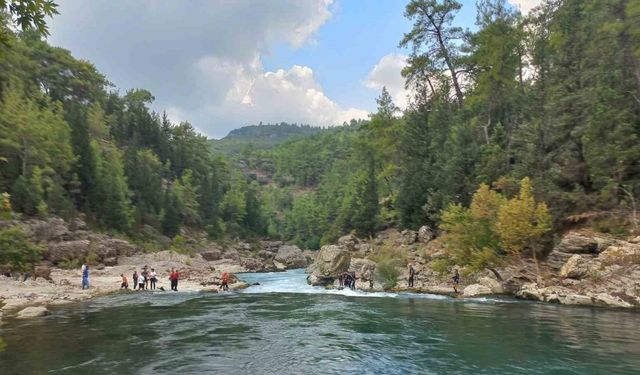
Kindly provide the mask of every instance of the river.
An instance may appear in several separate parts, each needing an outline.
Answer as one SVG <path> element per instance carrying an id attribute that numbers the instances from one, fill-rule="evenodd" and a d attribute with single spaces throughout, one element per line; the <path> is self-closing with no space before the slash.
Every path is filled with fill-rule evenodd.
<path id="1" fill-rule="evenodd" d="M 0 355 L 0 375 L 52 374 L 210 374 L 487 374 L 639 374 L 640 365 L 640 314 L 635 312 L 561 306 L 496 298 L 466 300 L 427 295 L 330 291 L 306 285 L 304 272 L 297 270 L 284 273 L 240 275 L 245 281 L 261 283 L 238 293 L 126 293 L 57 308 L 48 317 L 29 321 L 9 321 L 0 332 L 8 346 Z"/>

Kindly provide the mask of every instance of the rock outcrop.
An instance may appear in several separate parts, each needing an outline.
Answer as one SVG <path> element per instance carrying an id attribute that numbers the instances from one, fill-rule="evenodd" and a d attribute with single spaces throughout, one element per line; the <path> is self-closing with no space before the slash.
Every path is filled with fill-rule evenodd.
<path id="1" fill-rule="evenodd" d="M 21 319 L 26 319 L 44 316 L 49 314 L 49 309 L 48 311 L 45 307 L 39 306 L 31 306 L 23 309 L 17 313 L 16 318 Z"/>
<path id="2" fill-rule="evenodd" d="M 430 227 L 425 225 L 420 228 L 417 233 L 417 237 L 420 242 L 426 243 L 434 239 L 435 235 L 433 231 Z"/>
<path id="3" fill-rule="evenodd" d="M 274 263 L 278 268 L 278 264 L 283 265 L 285 269 L 303 268 L 307 266 L 307 260 L 301 249 L 296 246 L 286 245 L 280 247 L 274 259 Z"/>
<path id="4" fill-rule="evenodd" d="M 332 283 L 334 279 L 338 278 L 340 274 L 348 270 L 351 260 L 350 252 L 340 246 L 332 245 L 322 246 L 318 254 L 315 261 L 306 271 L 310 274 L 308 281 L 313 285 L 326 285 Z"/>
<path id="5" fill-rule="evenodd" d="M 471 297 L 494 294 L 491 288 L 488 287 L 484 285 L 478 284 L 473 284 L 466 286 L 463 291 L 463 293 L 464 297 Z"/>

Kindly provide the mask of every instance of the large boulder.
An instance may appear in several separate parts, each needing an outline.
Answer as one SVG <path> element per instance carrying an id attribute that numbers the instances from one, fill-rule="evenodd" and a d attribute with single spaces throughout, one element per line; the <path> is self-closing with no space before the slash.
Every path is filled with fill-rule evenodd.
<path id="1" fill-rule="evenodd" d="M 117 256 L 131 256 L 137 252 L 137 248 L 126 240 L 111 238 L 107 238 L 102 240 L 98 243 L 97 250 L 98 257 L 105 258 Z"/>
<path id="2" fill-rule="evenodd" d="M 227 248 L 222 256 L 223 259 L 227 259 L 232 260 L 238 262 L 240 261 L 240 255 L 238 251 L 234 248 Z"/>
<path id="3" fill-rule="evenodd" d="M 322 278 L 329 278 L 333 279 L 338 277 L 339 275 L 348 270 L 351 261 L 350 252 L 341 247 L 334 245 L 326 245 L 321 248 L 314 263 L 308 268 L 307 272 L 312 275 Z"/>
<path id="4" fill-rule="evenodd" d="M 216 261 L 221 259 L 222 257 L 222 253 L 220 249 L 214 248 L 209 248 L 199 254 L 204 258 L 202 259 L 204 259 L 208 261 Z"/>
<path id="5" fill-rule="evenodd" d="M 49 314 L 49 312 L 45 307 L 39 306 L 31 306 L 25 308 L 17 313 L 16 318 L 21 319 L 26 319 L 44 316 Z"/>
<path id="6" fill-rule="evenodd" d="M 260 241 L 260 250 L 272 253 L 276 253 L 281 246 L 283 245 L 283 241 Z"/>
<path id="7" fill-rule="evenodd" d="M 494 294 L 492 290 L 488 287 L 484 285 L 478 284 L 472 284 L 465 287 L 463 293 L 464 297 L 471 297 Z"/>
<path id="8" fill-rule="evenodd" d="M 500 294 L 504 293 L 504 288 L 502 284 L 497 280 L 494 278 L 484 276 L 486 277 L 480 277 L 477 282 L 481 285 L 485 286 L 491 290 L 492 294 Z"/>
<path id="9" fill-rule="evenodd" d="M 578 254 L 593 254 L 601 252 L 609 246 L 613 242 L 611 239 L 587 235 L 577 232 L 569 232 L 563 236 L 560 243 L 554 248 L 554 251 L 558 251 L 563 253 Z"/>
<path id="10" fill-rule="evenodd" d="M 49 266 L 45 265 L 40 265 L 35 267 L 33 275 L 35 279 L 40 278 L 44 278 L 44 279 L 49 281 L 53 281 L 51 277 L 51 270 Z"/>
<path id="11" fill-rule="evenodd" d="M 303 268 L 307 266 L 307 260 L 301 249 L 296 246 L 286 245 L 280 247 L 274 259 L 274 263 L 279 263 L 284 265 L 288 269 L 299 268 Z"/>
<path id="12" fill-rule="evenodd" d="M 419 229 L 417 233 L 418 240 L 421 242 L 426 243 L 432 240 L 435 236 L 433 231 L 429 226 L 425 225 L 420 228 Z"/>
<path id="13" fill-rule="evenodd" d="M 564 278 L 577 279 L 581 279 L 587 276 L 592 272 L 592 268 L 590 264 L 590 259 L 586 256 L 575 254 L 567 260 L 567 261 L 562 267 L 560 271 L 560 277 Z"/>
<path id="14" fill-rule="evenodd" d="M 357 245 L 359 244 L 359 240 L 356 236 L 352 234 L 348 234 L 348 235 L 343 236 L 338 239 L 338 246 L 344 247 L 346 249 L 350 251 L 355 251 L 358 249 Z"/>
<path id="15" fill-rule="evenodd" d="M 400 243 L 398 244 L 410 245 L 416 243 L 418 239 L 418 234 L 416 231 L 410 230 L 404 230 L 401 232 Z"/>
<path id="16" fill-rule="evenodd" d="M 376 264 L 374 261 L 364 258 L 352 258 L 347 272 L 354 273 L 363 279 L 369 280 L 373 278 L 376 266 Z"/>
<path id="17" fill-rule="evenodd" d="M 76 259 L 82 259 L 86 257 L 89 252 L 91 243 L 87 240 L 78 240 L 74 241 L 70 241 L 55 243 L 49 243 L 47 250 L 44 255 L 44 258 L 54 264 L 57 264 L 61 262 Z"/>
<path id="18" fill-rule="evenodd" d="M 36 242 L 61 241 L 68 238 L 70 232 L 64 220 L 60 218 L 52 218 L 47 221 L 36 220 L 28 223 L 29 231 Z"/>
<path id="19" fill-rule="evenodd" d="M 634 264 L 640 264 L 640 245 L 629 243 L 623 243 L 618 246 L 609 246 L 608 248 L 598 255 L 598 259 L 606 266 L 615 265 L 628 266 Z"/>

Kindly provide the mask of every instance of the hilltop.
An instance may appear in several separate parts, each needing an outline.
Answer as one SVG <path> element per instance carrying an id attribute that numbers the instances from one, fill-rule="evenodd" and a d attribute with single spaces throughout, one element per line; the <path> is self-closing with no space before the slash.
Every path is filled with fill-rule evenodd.
<path id="1" fill-rule="evenodd" d="M 246 150 L 268 150 L 293 138 L 302 138 L 322 132 L 324 128 L 307 125 L 290 124 L 282 122 L 278 124 L 267 124 L 251 125 L 232 130 L 227 136 L 219 140 L 211 140 L 212 149 L 220 153 L 233 156 L 237 156 L 241 154 Z"/>

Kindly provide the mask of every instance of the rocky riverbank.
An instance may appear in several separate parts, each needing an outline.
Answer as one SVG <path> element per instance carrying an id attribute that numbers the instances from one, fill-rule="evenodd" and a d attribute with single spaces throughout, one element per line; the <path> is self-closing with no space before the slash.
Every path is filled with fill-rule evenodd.
<path id="1" fill-rule="evenodd" d="M 381 291 L 385 289 L 447 295 L 458 297 L 474 297 L 486 295 L 512 295 L 518 298 L 554 303 L 617 308 L 640 308 L 640 237 L 626 240 L 616 239 L 587 231 L 576 231 L 566 233 L 545 259 L 541 260 L 537 266 L 531 258 L 516 259 L 504 267 L 472 273 L 460 268 L 463 275 L 459 293 L 454 293 L 451 281 L 451 268 L 442 272 L 436 261 L 446 255 L 442 246 L 430 228 L 424 227 L 417 231 L 399 231 L 390 229 L 380 233 L 372 240 L 361 240 L 352 235 L 341 237 L 337 244 L 323 247 L 319 252 L 315 261 L 307 270 L 309 274 L 308 282 L 313 285 L 322 285 L 332 288 L 339 287 L 339 276 L 346 272 L 355 274 L 358 280 L 355 288 L 366 291 Z M 413 288 L 408 286 L 408 267 L 410 263 L 416 271 Z M 388 249 L 392 249 L 392 254 L 402 262 L 389 263 L 384 254 Z M 394 280 L 390 288 L 389 277 Z"/>
<path id="2" fill-rule="evenodd" d="M 211 242 L 193 233 L 185 233 L 185 243 L 181 247 L 182 254 L 172 250 L 158 250 L 163 247 L 171 249 L 171 240 L 162 237 L 150 228 L 145 235 L 154 239 L 155 248 L 150 249 L 124 239 L 89 230 L 84 222 L 79 219 L 67 222 L 57 217 L 46 221 L 40 220 L 0 222 L 0 228 L 17 225 L 23 228 L 31 241 L 43 248 L 43 262 L 27 275 L 11 271 L 8 267 L 0 268 L 0 315 L 16 315 L 22 317 L 30 317 L 45 314 L 47 306 L 80 301 L 107 294 L 120 292 L 121 274 L 126 275 L 132 288 L 132 275 L 135 269 L 139 274 L 145 265 L 156 270 L 159 277 L 158 288 L 163 287 L 166 292 L 170 292 L 168 276 L 171 269 L 177 269 L 180 273 L 179 291 L 218 291 L 222 272 L 228 272 L 231 277 L 230 289 L 240 289 L 248 286 L 234 277 L 237 272 L 251 272 L 282 271 L 288 269 L 305 267 L 311 259 L 309 253 L 279 241 L 261 241 L 252 244 L 241 242 L 222 244 Z M 91 289 L 82 290 L 80 265 L 84 262 L 91 264 L 90 279 Z"/>

